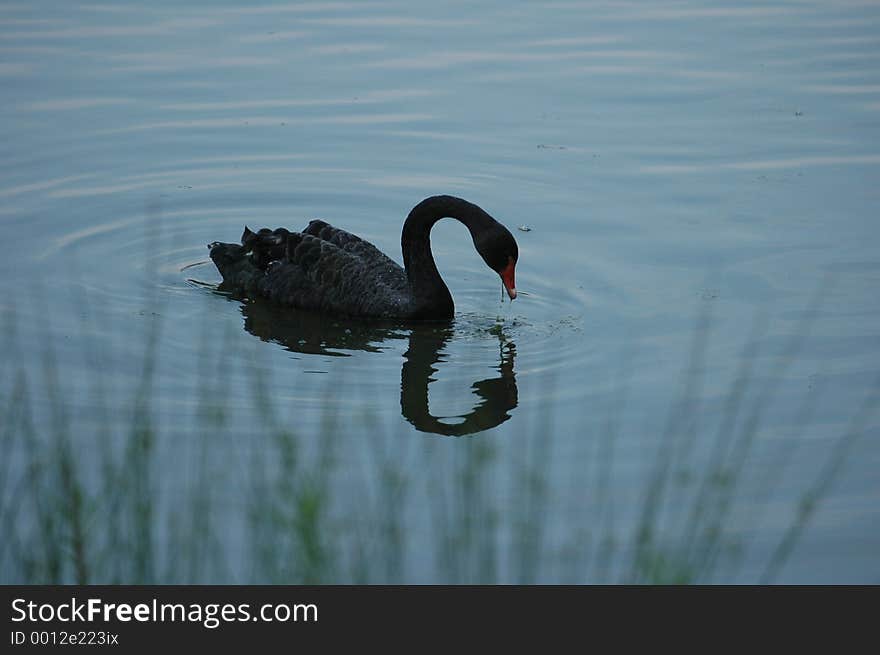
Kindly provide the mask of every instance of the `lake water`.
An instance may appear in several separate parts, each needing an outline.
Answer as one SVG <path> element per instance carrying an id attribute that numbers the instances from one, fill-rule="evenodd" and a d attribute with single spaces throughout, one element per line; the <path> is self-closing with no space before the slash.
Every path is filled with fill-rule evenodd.
<path id="1" fill-rule="evenodd" d="M 880 431 L 876 409 L 880 363 L 880 231 L 880 5 L 873 2 L 382 2 L 238 3 L 4 2 L 0 7 L 0 197 L 3 340 L 0 494 L 0 580 L 7 582 L 880 582 Z M 520 247 L 516 302 L 503 301 L 498 277 L 484 266 L 462 224 L 442 220 L 431 234 L 437 264 L 456 300 L 456 319 L 441 326 L 374 325 L 291 312 L 222 295 L 205 244 L 238 239 L 244 226 L 299 229 L 317 217 L 369 239 L 398 262 L 402 221 L 418 200 L 443 192 L 475 201 L 512 230 Z"/>

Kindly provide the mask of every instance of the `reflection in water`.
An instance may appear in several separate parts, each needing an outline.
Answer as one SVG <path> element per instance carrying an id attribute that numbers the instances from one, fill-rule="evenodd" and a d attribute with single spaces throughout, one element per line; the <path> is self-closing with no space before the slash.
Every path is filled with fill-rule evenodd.
<path id="1" fill-rule="evenodd" d="M 266 301 L 262 298 L 246 299 L 233 294 L 232 298 L 242 301 L 241 307 L 245 330 L 265 341 L 277 343 L 292 352 L 328 356 L 350 356 L 344 351 L 359 350 L 373 352 L 381 352 L 380 344 L 386 340 L 406 338 L 399 325 L 389 322 L 361 322 L 302 311 L 294 311 Z"/>
<path id="2" fill-rule="evenodd" d="M 445 419 L 462 419 L 455 424 L 444 422 L 444 417 L 435 417 L 430 412 L 428 396 L 428 384 L 435 380 L 430 376 L 438 371 L 433 366 L 443 360 L 442 349 L 453 334 L 452 327 L 430 328 L 420 326 L 412 330 L 401 374 L 401 410 L 404 417 L 419 430 L 452 436 L 460 436 L 477 433 L 495 427 L 510 418 L 509 411 L 517 406 L 518 396 L 514 370 L 515 344 L 507 342 L 499 330 L 498 335 L 501 354 L 501 360 L 498 366 L 499 376 L 474 382 L 471 387 L 481 400 L 469 414 L 456 417 L 445 417 Z"/>
<path id="3" fill-rule="evenodd" d="M 514 371 L 515 345 L 507 340 L 500 329 L 496 333 L 499 340 L 500 362 L 497 367 L 499 376 L 474 382 L 470 387 L 480 399 L 472 411 L 462 416 L 438 417 L 431 415 L 428 396 L 428 385 L 436 379 L 431 376 L 439 370 L 434 366 L 444 360 L 444 348 L 454 335 L 452 324 L 429 324 L 405 328 L 394 322 L 361 322 L 284 308 L 260 299 L 236 299 L 243 300 L 241 307 L 245 329 L 262 340 L 280 344 L 289 351 L 316 355 L 349 356 L 343 350 L 382 351 L 380 344 L 387 340 L 405 338 L 409 329 L 409 345 L 401 371 L 401 411 L 404 418 L 420 431 L 452 436 L 475 434 L 497 426 L 509 419 L 511 410 L 517 407 L 518 395 Z"/>

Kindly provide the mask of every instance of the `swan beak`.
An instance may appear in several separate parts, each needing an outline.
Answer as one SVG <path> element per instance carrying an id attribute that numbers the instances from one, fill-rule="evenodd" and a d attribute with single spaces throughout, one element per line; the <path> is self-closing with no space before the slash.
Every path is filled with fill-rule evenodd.
<path id="1" fill-rule="evenodd" d="M 511 300 L 515 299 L 517 295 L 515 284 L 515 262 L 512 257 L 509 257 L 507 266 L 500 272 L 503 285 L 507 293 Z"/>

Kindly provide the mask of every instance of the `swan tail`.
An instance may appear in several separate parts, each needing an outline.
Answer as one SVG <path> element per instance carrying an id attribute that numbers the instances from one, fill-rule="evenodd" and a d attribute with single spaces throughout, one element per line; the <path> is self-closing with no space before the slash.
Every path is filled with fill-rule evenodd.
<path id="1" fill-rule="evenodd" d="M 252 290 L 255 286 L 256 280 L 264 274 L 254 264 L 246 248 L 238 244 L 215 242 L 208 245 L 211 258 L 221 275 L 225 286 L 244 291 Z"/>
<path id="2" fill-rule="evenodd" d="M 241 244 L 236 244 L 216 242 L 209 244 L 210 256 L 223 278 L 225 286 L 251 292 L 258 288 L 258 284 L 273 263 L 290 260 L 291 252 L 302 239 L 302 234 L 292 233 L 283 227 L 273 230 L 264 227 L 255 232 L 245 225 L 241 238 Z"/>

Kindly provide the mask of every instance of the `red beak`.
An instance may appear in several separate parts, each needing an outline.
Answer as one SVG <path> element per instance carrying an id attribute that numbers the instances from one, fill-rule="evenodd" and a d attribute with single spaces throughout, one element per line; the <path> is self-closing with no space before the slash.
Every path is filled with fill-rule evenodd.
<path id="1" fill-rule="evenodd" d="M 517 295 L 515 285 L 515 262 L 511 256 L 508 260 L 508 264 L 500 273 L 503 284 L 511 300 L 515 299 Z"/>

